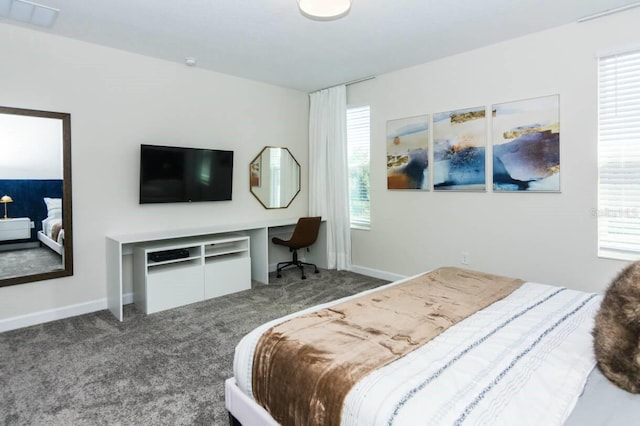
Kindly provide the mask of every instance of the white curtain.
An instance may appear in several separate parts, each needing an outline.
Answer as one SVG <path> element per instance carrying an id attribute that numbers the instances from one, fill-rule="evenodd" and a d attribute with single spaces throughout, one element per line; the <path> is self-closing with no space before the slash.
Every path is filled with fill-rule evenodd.
<path id="1" fill-rule="evenodd" d="M 351 267 L 351 249 L 348 180 L 346 121 L 346 85 L 317 91 L 310 95 L 309 140 L 309 160 L 310 168 L 309 179 L 310 183 L 309 210 L 311 216 L 321 216 L 326 219 L 327 235 L 327 252 L 328 268 L 348 271 Z"/>

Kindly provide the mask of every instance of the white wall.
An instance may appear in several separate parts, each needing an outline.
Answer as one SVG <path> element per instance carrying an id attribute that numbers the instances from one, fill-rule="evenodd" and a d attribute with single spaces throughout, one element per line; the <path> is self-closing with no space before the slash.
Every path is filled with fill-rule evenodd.
<path id="1" fill-rule="evenodd" d="M 63 179 L 62 172 L 63 168 L 62 155 L 63 136 L 61 120 L 39 117 L 4 114 L 0 117 L 0 142 L 2 149 L 0 157 L 0 179 Z"/>
<path id="2" fill-rule="evenodd" d="M 294 217 L 306 214 L 308 202 L 307 180 L 308 164 L 308 94 L 159 60 L 0 23 L 0 104 L 4 106 L 71 113 L 71 126 L 73 191 L 74 273 L 72 277 L 0 288 L 0 320 L 106 298 L 105 259 L 105 235 L 173 228 L 194 228 L 208 225 Z M 138 205 L 139 146 L 148 143 L 235 150 L 233 201 L 184 204 Z M 300 163 L 302 170 L 302 191 L 288 209 L 265 210 L 249 191 L 249 163 L 265 145 L 288 147 Z"/>
<path id="3" fill-rule="evenodd" d="M 353 263 L 359 267 L 407 275 L 445 265 L 460 265 L 461 251 L 469 252 L 470 268 L 519 277 L 529 280 L 595 291 L 602 290 L 626 263 L 597 258 L 597 223 L 593 214 L 597 201 L 597 86 L 596 53 L 604 50 L 640 44 L 640 10 L 635 10 L 580 24 L 572 24 L 381 76 L 373 80 L 350 86 L 348 93 L 349 104 L 371 104 L 371 211 L 372 229 L 368 231 L 353 230 Z M 442 193 L 386 189 L 386 120 L 536 97 L 560 94 L 561 158 L 561 193 Z"/>

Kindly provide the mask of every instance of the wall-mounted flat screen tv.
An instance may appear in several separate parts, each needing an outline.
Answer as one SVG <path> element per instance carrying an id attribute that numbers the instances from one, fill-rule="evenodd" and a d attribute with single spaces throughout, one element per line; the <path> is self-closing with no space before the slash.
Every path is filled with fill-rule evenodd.
<path id="1" fill-rule="evenodd" d="M 140 154 L 140 204 L 157 203 L 218 201 L 232 200 L 233 155 L 233 151 L 190 148 L 149 145 L 142 144 Z"/>

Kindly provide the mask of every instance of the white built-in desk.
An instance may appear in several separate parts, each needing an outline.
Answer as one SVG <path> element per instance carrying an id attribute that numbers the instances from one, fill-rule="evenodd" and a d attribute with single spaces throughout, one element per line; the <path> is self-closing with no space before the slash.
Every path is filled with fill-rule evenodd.
<path id="1" fill-rule="evenodd" d="M 109 310 L 121 321 L 123 320 L 123 256 L 131 254 L 136 250 L 143 252 L 151 247 L 178 247 L 184 243 L 192 244 L 195 238 L 204 242 L 227 236 L 232 233 L 236 235 L 248 237 L 249 245 L 247 256 L 250 260 L 251 279 L 268 285 L 270 266 L 280 261 L 290 260 L 290 254 L 286 249 L 271 243 L 271 236 L 276 235 L 291 234 L 298 218 L 271 221 L 223 225 L 192 229 L 173 230 L 115 235 L 107 235 L 106 240 L 107 292 L 107 302 Z M 321 268 L 327 268 L 326 241 L 326 229 L 324 221 L 320 229 L 320 233 L 316 242 L 309 253 L 305 253 L 306 261 L 314 263 Z M 134 292 L 140 292 L 143 284 L 139 282 L 134 282 Z M 139 281 L 144 274 L 135 274 L 133 279 Z M 134 294 L 134 299 L 141 296 Z"/>

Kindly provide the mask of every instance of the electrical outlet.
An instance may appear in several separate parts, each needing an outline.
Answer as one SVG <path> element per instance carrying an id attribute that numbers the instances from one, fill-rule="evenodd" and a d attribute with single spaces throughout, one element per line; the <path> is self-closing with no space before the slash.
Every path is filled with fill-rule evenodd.
<path id="1" fill-rule="evenodd" d="M 463 265 L 469 265 L 469 253 L 465 251 L 464 250 L 461 254 L 460 263 Z"/>

